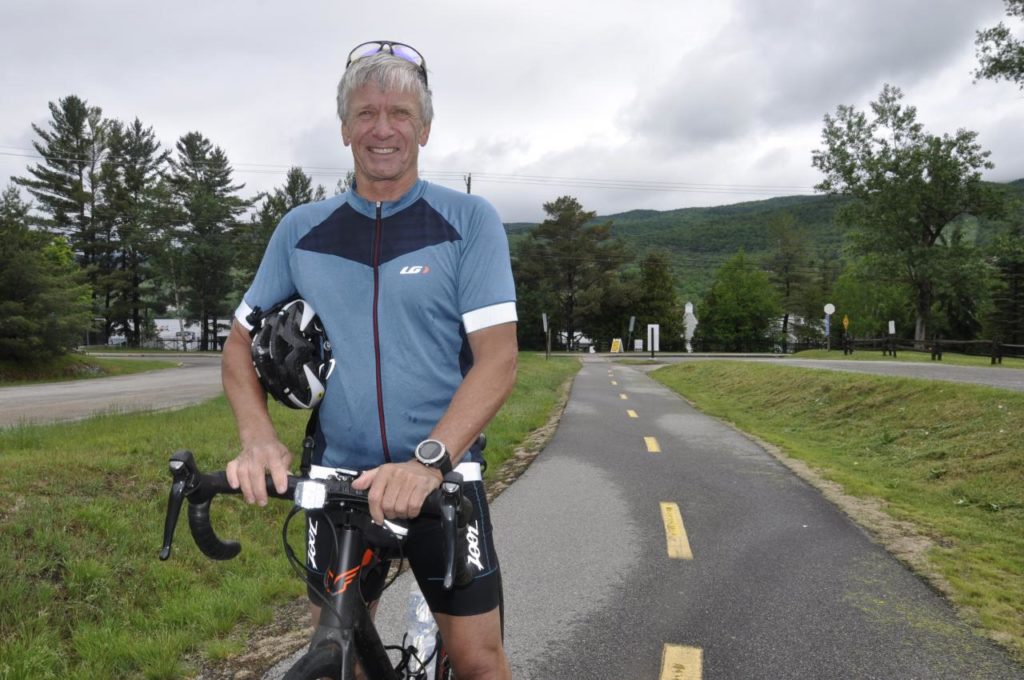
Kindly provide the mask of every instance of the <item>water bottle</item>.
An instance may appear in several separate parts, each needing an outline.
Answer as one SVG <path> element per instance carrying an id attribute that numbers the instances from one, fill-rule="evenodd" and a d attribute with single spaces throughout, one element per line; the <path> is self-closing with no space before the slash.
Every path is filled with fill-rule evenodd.
<path id="1" fill-rule="evenodd" d="M 426 601 L 418 585 L 414 582 L 408 601 L 406 619 L 407 629 L 406 646 L 412 646 L 416 648 L 415 657 L 410 659 L 407 664 L 407 671 L 411 674 L 416 674 L 425 671 L 427 680 L 434 680 L 434 671 L 435 665 L 433 657 L 437 638 L 437 625 Z"/>

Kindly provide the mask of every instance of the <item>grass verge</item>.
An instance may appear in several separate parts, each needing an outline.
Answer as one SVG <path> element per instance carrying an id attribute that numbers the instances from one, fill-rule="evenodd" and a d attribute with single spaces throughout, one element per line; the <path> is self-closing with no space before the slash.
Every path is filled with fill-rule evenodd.
<path id="1" fill-rule="evenodd" d="M 237 649 L 239 629 L 269 623 L 277 606 L 305 591 L 286 564 L 280 546 L 280 527 L 288 509 L 284 503 L 257 509 L 228 499 L 216 504 L 214 524 L 222 537 L 239 539 L 244 548 L 238 558 L 225 562 L 208 561 L 195 549 L 181 518 L 171 560 L 157 560 L 168 491 L 167 457 L 175 449 L 190 448 L 203 470 L 219 469 L 236 454 L 238 443 L 230 410 L 224 397 L 183 410 L 153 414 L 105 416 L 63 425 L 19 427 L 0 432 L 0 467 L 3 471 L 4 493 L 0 495 L 0 678 L 181 678 L 196 669 L 187 659 L 199 656 L 220 657 Z M 562 384 L 580 367 L 574 359 L 551 359 L 525 354 L 520 357 L 519 381 L 512 396 L 489 430 L 488 458 L 497 465 L 534 429 L 544 425 Z M 299 447 L 307 414 L 274 406 L 273 415 L 283 441 Z M 301 534 L 293 534 L 292 545 L 301 545 Z"/>
<path id="2" fill-rule="evenodd" d="M 900 351 L 896 358 L 883 355 L 880 351 L 870 350 L 858 350 L 850 355 L 844 355 L 841 350 L 806 350 L 790 355 L 794 358 L 803 359 L 817 359 L 863 361 L 902 362 L 917 362 L 969 366 L 982 366 L 997 369 L 1001 367 L 1024 369 L 1024 359 L 1009 357 L 1004 357 L 1001 364 L 992 365 L 989 356 L 967 355 L 944 351 L 942 361 L 932 362 L 930 353 L 909 351 Z"/>
<path id="3" fill-rule="evenodd" d="M 880 499 L 887 514 L 911 525 L 931 540 L 922 557 L 934 583 L 946 592 L 965 618 L 1011 649 L 1018 659 L 1024 660 L 1024 417 L 1024 394 L 1001 390 L 928 381 L 827 372 L 775 365 L 723 361 L 679 364 L 656 371 L 650 375 L 693 402 L 698 408 L 780 448 L 786 455 L 804 461 L 854 497 Z"/>
<path id="4" fill-rule="evenodd" d="M 0 386 L 11 386 L 21 384 L 106 377 L 174 367 L 178 365 L 177 361 L 165 359 L 122 359 L 91 357 L 74 354 L 70 354 L 46 361 L 30 363 L 26 362 L 0 361 Z"/>

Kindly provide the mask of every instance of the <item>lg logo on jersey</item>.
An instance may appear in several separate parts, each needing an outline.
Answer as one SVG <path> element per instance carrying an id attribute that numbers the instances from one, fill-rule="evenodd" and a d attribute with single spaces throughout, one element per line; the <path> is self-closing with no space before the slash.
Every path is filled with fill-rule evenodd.
<path id="1" fill-rule="evenodd" d="M 422 274 L 426 274 L 430 272 L 429 266 L 425 265 L 416 265 L 412 266 L 405 266 L 401 268 L 400 273 L 402 275 Z"/>

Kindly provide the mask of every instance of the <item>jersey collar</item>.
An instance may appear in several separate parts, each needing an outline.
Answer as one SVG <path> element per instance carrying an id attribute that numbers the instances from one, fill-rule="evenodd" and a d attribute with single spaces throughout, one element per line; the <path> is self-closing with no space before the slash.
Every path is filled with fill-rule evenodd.
<path id="1" fill-rule="evenodd" d="M 381 203 L 381 218 L 387 217 L 407 208 L 420 199 L 426 190 L 428 183 L 422 179 L 418 179 L 408 192 L 395 201 L 386 201 Z M 377 213 L 377 203 L 366 199 L 358 194 L 353 183 L 352 188 L 346 193 L 348 203 L 358 212 L 368 217 L 375 218 Z"/>

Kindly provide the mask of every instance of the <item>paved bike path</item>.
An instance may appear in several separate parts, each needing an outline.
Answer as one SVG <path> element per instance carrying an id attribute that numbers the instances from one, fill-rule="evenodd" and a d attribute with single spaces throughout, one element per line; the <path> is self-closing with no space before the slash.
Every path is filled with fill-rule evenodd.
<path id="1" fill-rule="evenodd" d="M 575 381 L 568 406 L 554 438 L 530 469 L 495 501 L 493 509 L 506 587 L 508 648 L 515 678 L 545 680 L 556 678 L 957 678 L 1024 678 L 1024 668 L 959 621 L 949 605 L 866 536 L 856 525 L 755 443 L 716 420 L 703 415 L 635 368 L 589 358 Z M 669 559 L 660 502 L 678 503 L 693 560 Z M 385 640 L 400 639 L 408 584 L 400 582 L 386 594 L 380 618 Z M 687 675 L 693 666 L 662 674 L 665 650 L 700 650 L 702 674 Z M 649 453 L 644 437 L 652 437 L 662 451 Z"/>

